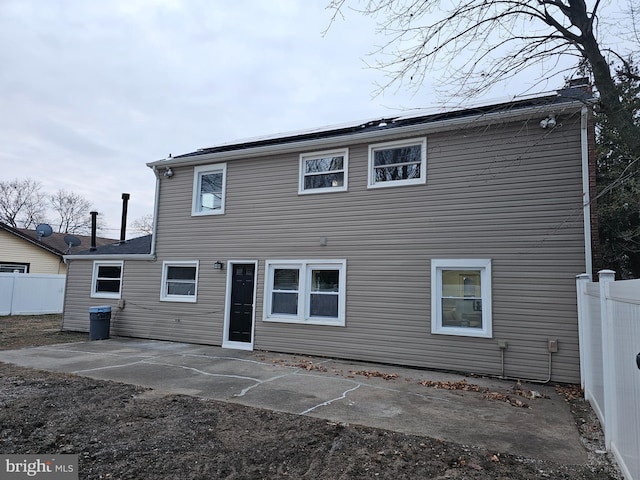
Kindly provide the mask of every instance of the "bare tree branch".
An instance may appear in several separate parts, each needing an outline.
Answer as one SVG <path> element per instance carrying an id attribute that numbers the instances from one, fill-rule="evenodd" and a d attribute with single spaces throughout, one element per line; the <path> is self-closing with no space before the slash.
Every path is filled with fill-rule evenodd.
<path id="1" fill-rule="evenodd" d="M 9 181 L 0 181 L 0 221 L 15 228 L 32 228 L 45 221 L 46 205 L 40 183 L 34 180 L 28 178 L 21 180 L 17 179 Z"/>
<path id="2" fill-rule="evenodd" d="M 640 50 L 640 45 L 632 45 L 627 52 L 615 51 L 602 45 L 596 29 L 600 20 L 600 0 L 589 2 L 585 0 L 453 0 L 446 2 L 435 0 L 370 0 L 359 3 L 357 8 L 348 5 L 348 0 L 332 0 L 327 8 L 334 10 L 332 21 L 348 9 L 376 19 L 378 32 L 386 41 L 371 53 L 375 60 L 371 66 L 384 72 L 387 80 L 379 85 L 379 93 L 395 85 L 407 85 L 416 90 L 428 79 L 439 78 L 451 97 L 479 95 L 499 83 L 535 66 L 541 69 L 536 81 L 541 82 L 568 69 L 560 59 L 577 59 L 576 66 L 588 65 L 600 100 L 600 110 L 608 116 L 632 151 L 640 152 L 640 134 L 631 114 L 622 104 L 611 70 L 610 57 L 622 61 L 626 58 L 632 59 Z"/>
<path id="3" fill-rule="evenodd" d="M 91 209 L 91 203 L 78 194 L 60 189 L 49 197 L 50 205 L 58 217 L 56 222 L 57 226 L 53 228 L 58 232 L 63 233 L 86 233 L 90 231 L 91 221 L 89 213 Z"/>

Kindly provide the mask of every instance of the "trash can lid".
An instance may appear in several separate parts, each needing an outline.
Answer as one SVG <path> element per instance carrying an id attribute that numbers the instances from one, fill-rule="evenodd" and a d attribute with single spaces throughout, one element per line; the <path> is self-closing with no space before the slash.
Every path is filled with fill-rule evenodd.
<path id="1" fill-rule="evenodd" d="M 90 313 L 102 313 L 111 312 L 111 306 L 93 306 L 95 307 L 90 307 L 89 310 Z"/>

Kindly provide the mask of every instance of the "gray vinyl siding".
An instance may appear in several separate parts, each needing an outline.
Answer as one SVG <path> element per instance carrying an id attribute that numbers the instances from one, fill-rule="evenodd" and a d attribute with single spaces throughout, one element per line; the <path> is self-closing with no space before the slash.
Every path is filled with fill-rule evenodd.
<path id="1" fill-rule="evenodd" d="M 497 338 L 506 340 L 504 375 L 546 380 L 548 368 L 547 340 L 558 339 L 559 351 L 553 355 L 553 381 L 577 382 L 579 377 L 575 276 L 585 271 L 579 114 L 564 118 L 562 127 L 552 131 L 539 129 L 537 119 L 427 135 L 427 183 L 367 190 L 368 144 L 327 143 L 327 148 L 349 147 L 349 179 L 347 192 L 298 195 L 299 153 L 227 161 L 226 214 L 191 217 L 193 166 L 175 167 L 172 179 L 161 178 L 156 262 L 126 261 L 122 297 L 127 302 L 124 310 L 117 312 L 113 334 L 218 345 L 222 344 L 227 270 L 213 270 L 214 261 L 258 260 L 254 349 L 327 356 L 495 375 L 502 374 Z M 263 321 L 265 261 L 286 259 L 346 259 L 346 327 L 275 323 Z M 431 334 L 431 259 L 488 258 L 492 260 L 493 339 Z M 163 260 L 200 260 L 198 299 L 196 304 L 159 302 Z M 91 261 L 72 261 L 64 328 L 77 329 L 91 304 L 118 304 L 89 298 Z M 320 246 L 320 237 L 327 237 L 327 246 Z M 419 134 L 397 138 L 419 138 Z"/>

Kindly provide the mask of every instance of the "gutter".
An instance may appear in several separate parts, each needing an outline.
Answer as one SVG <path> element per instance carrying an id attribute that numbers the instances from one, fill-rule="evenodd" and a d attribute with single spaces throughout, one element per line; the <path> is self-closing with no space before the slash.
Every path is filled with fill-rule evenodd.
<path id="1" fill-rule="evenodd" d="M 159 207 L 160 185 L 160 176 L 155 165 L 152 168 L 156 178 L 155 195 L 154 202 L 153 225 L 151 244 L 150 253 L 155 259 L 156 248 L 157 230 Z"/>
<path id="2" fill-rule="evenodd" d="M 205 154 L 195 154 L 150 162 L 146 165 L 154 170 L 159 166 L 165 167 L 172 166 L 187 166 L 200 164 L 212 161 L 222 161 L 253 157 L 266 156 L 276 154 L 296 153 L 306 149 L 329 148 L 346 143 L 365 142 L 380 138 L 391 139 L 395 137 L 404 136 L 417 132 L 423 134 L 451 130 L 458 127 L 466 128 L 494 123 L 500 123 L 521 118 L 526 119 L 539 114 L 545 116 L 552 112 L 558 114 L 568 110 L 576 110 L 585 103 L 581 101 L 573 101 L 559 104 L 546 104 L 506 111 L 502 110 L 490 113 L 475 114 L 451 119 L 428 122 L 395 127 L 391 126 L 381 127 L 377 130 L 370 130 L 360 133 L 344 133 L 334 136 L 329 134 L 311 139 L 296 141 L 294 136 L 289 138 L 285 143 L 281 143 L 243 148 L 243 143 L 238 143 L 235 149 Z"/>
<path id="3" fill-rule="evenodd" d="M 588 127 L 588 108 L 584 105 L 581 110 L 581 146 L 582 168 L 583 196 L 583 216 L 585 251 L 585 265 L 586 271 L 589 277 L 589 281 L 592 281 L 592 274 L 593 270 L 592 261 L 592 243 L 590 197 L 589 160 Z"/>
<path id="4" fill-rule="evenodd" d="M 156 260 L 156 256 L 152 254 L 96 254 L 94 255 L 88 254 L 86 255 L 67 255 L 63 256 L 65 263 L 69 260 L 147 260 L 149 261 Z"/>

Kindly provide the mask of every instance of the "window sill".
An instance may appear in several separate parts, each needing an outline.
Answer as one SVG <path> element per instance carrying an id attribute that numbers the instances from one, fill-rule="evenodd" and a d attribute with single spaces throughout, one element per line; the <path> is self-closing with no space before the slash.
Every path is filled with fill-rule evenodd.
<path id="1" fill-rule="evenodd" d="M 162 297 L 161 296 L 160 301 L 167 302 L 188 303 L 195 303 L 198 301 L 197 300 L 194 295 L 194 297 Z"/>
<path id="2" fill-rule="evenodd" d="M 432 330 L 431 334 L 442 335 L 463 336 L 465 337 L 488 338 L 492 338 L 492 333 L 483 329 L 467 328 L 444 327 L 440 328 L 436 328 Z"/>
<path id="3" fill-rule="evenodd" d="M 270 316 L 270 317 L 263 318 L 263 322 L 284 323 L 307 325 L 316 325 L 333 326 L 344 327 L 345 323 L 344 319 L 322 319 L 318 318 L 310 319 L 279 317 Z"/>
<path id="4" fill-rule="evenodd" d="M 114 299 L 119 299 L 121 298 L 121 294 L 117 294 L 97 293 L 92 293 L 90 297 L 91 298 L 95 298 Z"/>
<path id="5" fill-rule="evenodd" d="M 203 216 L 220 215 L 224 214 L 224 210 L 220 210 L 218 211 L 210 211 L 202 212 L 192 211 L 191 216 Z"/>
<path id="6" fill-rule="evenodd" d="M 382 182 L 375 183 L 371 183 L 367 185 L 367 189 L 388 188 L 393 187 L 397 187 L 415 185 L 426 185 L 426 178 L 424 179 L 419 179 L 401 180 Z"/>

